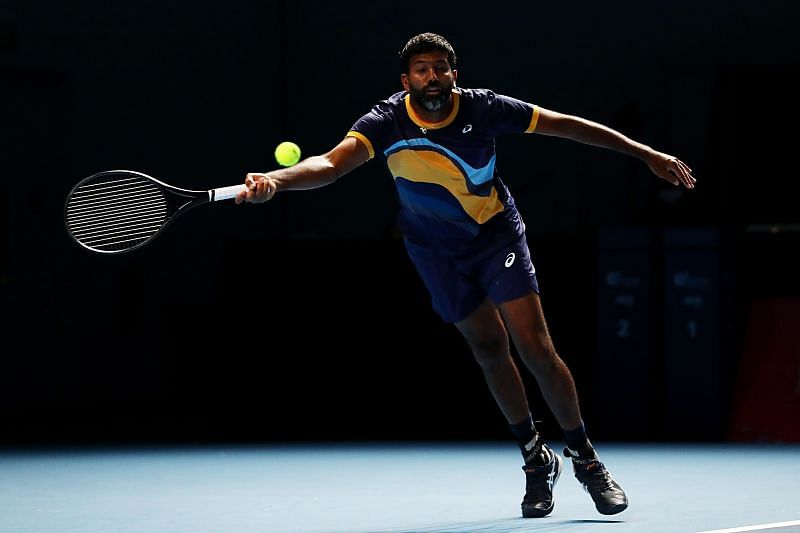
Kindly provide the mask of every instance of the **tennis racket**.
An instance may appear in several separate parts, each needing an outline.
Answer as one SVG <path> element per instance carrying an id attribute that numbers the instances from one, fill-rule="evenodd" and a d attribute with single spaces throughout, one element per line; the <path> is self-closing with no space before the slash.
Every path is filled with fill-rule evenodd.
<path id="1" fill-rule="evenodd" d="M 108 254 L 116 254 L 134 250 L 152 241 L 176 218 L 191 209 L 202 204 L 234 198 L 240 192 L 247 189 L 244 184 L 202 191 L 182 189 L 162 182 L 143 173 L 127 170 L 111 170 L 97 173 L 82 180 L 73 188 L 66 199 L 64 215 L 67 232 L 79 245 L 93 252 Z"/>

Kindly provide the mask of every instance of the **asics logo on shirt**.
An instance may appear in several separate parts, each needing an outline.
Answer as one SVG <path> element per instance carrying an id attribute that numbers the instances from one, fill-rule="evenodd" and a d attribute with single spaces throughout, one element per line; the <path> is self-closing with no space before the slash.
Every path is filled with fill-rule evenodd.
<path id="1" fill-rule="evenodd" d="M 465 134 L 468 133 L 472 130 L 472 126 L 473 125 L 469 124 L 463 128 L 461 132 Z"/>
<path id="2" fill-rule="evenodd" d="M 513 252 L 508 254 L 504 263 L 506 268 L 508 268 L 512 266 L 515 260 L 515 255 Z"/>

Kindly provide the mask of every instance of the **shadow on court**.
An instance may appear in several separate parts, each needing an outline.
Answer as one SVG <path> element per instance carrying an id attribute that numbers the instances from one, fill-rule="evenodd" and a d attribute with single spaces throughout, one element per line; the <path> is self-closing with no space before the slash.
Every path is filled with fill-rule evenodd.
<path id="1" fill-rule="evenodd" d="M 452 523 L 416 527 L 412 529 L 388 529 L 379 531 L 374 533 L 451 533 L 484 532 L 531 531 L 556 531 L 570 529 L 578 525 L 603 524 L 612 524 L 625 522 L 623 520 L 607 519 L 589 519 L 553 520 L 549 518 L 532 519 L 518 518 Z"/>

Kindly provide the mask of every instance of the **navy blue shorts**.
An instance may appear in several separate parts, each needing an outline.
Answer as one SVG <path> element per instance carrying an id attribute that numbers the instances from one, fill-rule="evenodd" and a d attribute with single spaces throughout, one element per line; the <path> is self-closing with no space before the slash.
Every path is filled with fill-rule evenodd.
<path id="1" fill-rule="evenodd" d="M 524 232 L 517 240 L 482 253 L 460 256 L 454 256 L 443 253 L 435 248 L 426 248 L 406 239 L 405 244 L 409 256 L 418 271 L 432 298 L 432 306 L 445 322 L 454 323 L 467 318 L 488 296 L 496 304 L 522 297 L 532 291 L 539 293 L 538 283 Z"/>

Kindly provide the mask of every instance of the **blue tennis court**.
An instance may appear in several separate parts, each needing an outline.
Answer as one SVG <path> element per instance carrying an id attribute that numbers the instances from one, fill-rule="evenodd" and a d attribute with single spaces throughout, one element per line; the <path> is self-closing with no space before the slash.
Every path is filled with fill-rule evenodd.
<path id="1" fill-rule="evenodd" d="M 629 495 L 630 508 L 617 516 L 601 516 L 567 469 L 556 486 L 556 507 L 551 516 L 540 519 L 520 519 L 518 506 L 525 486 L 516 448 L 505 444 L 287 445 L 150 448 L 5 451 L 0 457 L 0 531 L 5 532 L 156 532 L 457 532 L 546 531 L 683 532 L 772 530 L 782 533 L 800 530 L 800 486 L 795 469 L 800 447 L 771 445 L 598 445 L 598 449 Z"/>

